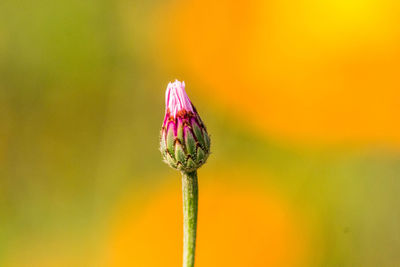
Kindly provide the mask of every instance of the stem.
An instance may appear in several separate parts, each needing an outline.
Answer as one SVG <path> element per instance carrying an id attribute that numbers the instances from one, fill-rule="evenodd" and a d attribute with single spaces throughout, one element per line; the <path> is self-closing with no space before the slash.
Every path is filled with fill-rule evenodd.
<path id="1" fill-rule="evenodd" d="M 196 233 L 197 227 L 197 221 L 198 199 L 198 191 L 197 170 L 189 173 L 185 172 L 182 172 L 182 181 L 183 203 L 184 232 L 183 264 L 183 267 L 193 267 L 195 260 Z"/>

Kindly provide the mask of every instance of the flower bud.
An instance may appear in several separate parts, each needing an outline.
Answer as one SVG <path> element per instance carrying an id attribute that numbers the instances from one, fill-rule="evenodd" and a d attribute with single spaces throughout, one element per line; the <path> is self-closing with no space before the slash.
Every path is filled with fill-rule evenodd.
<path id="1" fill-rule="evenodd" d="M 197 169 L 205 163 L 210 153 L 210 140 L 206 128 L 196 110 L 192 104 L 185 91 L 185 83 L 177 80 L 173 83 L 169 83 L 166 92 L 166 105 L 165 116 L 161 132 L 160 149 L 166 163 L 173 168 L 187 172 L 191 172 Z"/>

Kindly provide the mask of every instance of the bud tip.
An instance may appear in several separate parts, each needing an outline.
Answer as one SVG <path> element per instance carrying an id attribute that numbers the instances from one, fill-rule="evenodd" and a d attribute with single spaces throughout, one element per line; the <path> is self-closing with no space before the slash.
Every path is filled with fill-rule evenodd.
<path id="1" fill-rule="evenodd" d="M 181 82 L 177 80 L 174 80 L 176 81 L 172 83 L 170 82 L 167 87 L 166 92 L 166 114 L 169 110 L 170 115 L 176 118 L 177 113 L 180 111 L 193 112 L 193 108 L 190 100 L 186 93 L 185 88 L 185 81 Z"/>

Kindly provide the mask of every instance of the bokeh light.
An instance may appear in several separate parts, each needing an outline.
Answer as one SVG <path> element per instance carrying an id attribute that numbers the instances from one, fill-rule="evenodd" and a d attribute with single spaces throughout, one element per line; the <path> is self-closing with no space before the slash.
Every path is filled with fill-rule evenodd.
<path id="1" fill-rule="evenodd" d="M 397 120 L 400 114 L 399 91 L 400 84 L 398 79 L 400 52 L 399 4 L 395 1 L 359 0 L 341 1 L 222 1 L 194 0 L 190 1 L 175 1 L 175 5 L 167 4 L 157 13 L 159 34 L 154 36 L 168 63 L 173 64 L 178 61 L 179 70 L 185 70 L 202 82 L 201 93 L 216 105 L 224 105 L 242 120 L 249 121 L 266 134 L 291 139 L 309 144 L 346 142 L 359 143 L 387 143 L 399 146 L 400 130 Z"/>
<path id="2" fill-rule="evenodd" d="M 312 234 L 318 230 L 311 227 L 310 222 L 306 223 L 306 217 L 295 203 L 288 203 L 288 199 L 269 186 L 264 186 L 261 190 L 255 184 L 243 181 L 237 182 L 237 177 L 244 177 L 249 175 L 255 177 L 260 175 L 249 170 L 239 173 L 233 173 L 228 170 L 220 173 L 201 173 L 208 178 L 200 181 L 201 187 L 201 200 L 199 208 L 198 243 L 196 265 L 204 266 L 308 266 L 311 248 L 312 244 L 317 251 L 317 245 L 312 243 Z M 181 266 L 182 230 L 182 211 L 180 205 L 182 201 L 179 184 L 169 182 L 149 199 L 145 200 L 138 205 L 137 199 L 130 200 L 125 197 L 114 222 L 109 243 L 110 249 L 109 266 Z M 236 179 L 233 183 L 230 178 Z"/>

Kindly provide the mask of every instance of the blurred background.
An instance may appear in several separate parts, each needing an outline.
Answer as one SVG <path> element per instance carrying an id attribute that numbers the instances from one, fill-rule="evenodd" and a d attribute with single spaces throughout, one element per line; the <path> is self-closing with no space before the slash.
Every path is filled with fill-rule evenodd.
<path id="1" fill-rule="evenodd" d="M 349 266 L 400 267 L 400 3 L 395 0 L 246 0 L 234 1 L 190 0 L 186 1 L 134 0 L 60 0 L 56 1 L 0 0 L 0 266 L 10 267 L 91 266 L 180 266 L 182 243 L 181 187 L 179 174 L 162 163 L 159 151 L 159 132 L 164 114 L 164 93 L 168 82 L 176 79 L 185 80 L 187 92 L 196 106 L 212 137 L 212 153 L 207 164 L 199 170 L 200 195 L 197 260 L 198 267 L 229 266 L 345 267 Z"/>

